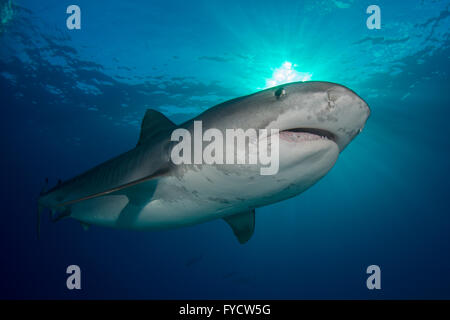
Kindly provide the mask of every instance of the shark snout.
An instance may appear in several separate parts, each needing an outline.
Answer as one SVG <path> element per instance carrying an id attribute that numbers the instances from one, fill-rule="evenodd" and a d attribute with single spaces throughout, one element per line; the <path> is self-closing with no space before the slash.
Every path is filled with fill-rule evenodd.
<path id="1" fill-rule="evenodd" d="M 322 117 L 326 119 L 326 129 L 332 133 L 335 141 L 341 151 L 362 131 L 367 120 L 370 115 L 370 109 L 367 103 L 353 91 L 341 85 L 334 85 L 326 91 L 327 97 L 327 104 L 324 111 L 322 113 Z"/>
<path id="2" fill-rule="evenodd" d="M 283 107 L 282 112 L 278 114 L 275 120 L 270 122 L 267 128 L 272 128 L 279 129 L 281 133 L 280 137 L 287 141 L 300 141 L 307 136 L 309 140 L 314 140 L 318 137 L 330 140 L 336 144 L 341 152 L 362 130 L 370 114 L 370 110 L 367 103 L 353 91 L 346 87 L 335 83 L 328 82 L 312 81 L 313 82 L 294 83 L 278 88 L 274 95 L 279 91 L 285 93 L 275 100 Z"/>

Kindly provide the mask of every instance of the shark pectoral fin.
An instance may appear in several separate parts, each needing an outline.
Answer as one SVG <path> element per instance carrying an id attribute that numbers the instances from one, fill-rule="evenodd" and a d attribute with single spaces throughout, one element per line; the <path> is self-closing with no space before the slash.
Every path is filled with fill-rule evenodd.
<path id="1" fill-rule="evenodd" d="M 122 209 L 116 222 L 117 227 L 128 227 L 133 226 L 142 210 L 151 200 L 158 184 L 158 180 L 150 180 L 140 184 L 138 184 L 127 189 L 117 192 L 127 196 L 128 202 L 126 206 Z"/>
<path id="2" fill-rule="evenodd" d="M 141 125 L 141 131 L 139 140 L 137 145 L 140 145 L 144 143 L 149 141 L 158 134 L 169 129 L 173 129 L 176 125 L 164 115 L 158 111 L 149 108 L 146 112 Z"/>
<path id="3" fill-rule="evenodd" d="M 244 244 L 250 239 L 254 232 L 255 222 L 255 209 L 250 210 L 236 214 L 223 218 L 229 225 L 231 227 L 239 242 L 239 243 Z"/>

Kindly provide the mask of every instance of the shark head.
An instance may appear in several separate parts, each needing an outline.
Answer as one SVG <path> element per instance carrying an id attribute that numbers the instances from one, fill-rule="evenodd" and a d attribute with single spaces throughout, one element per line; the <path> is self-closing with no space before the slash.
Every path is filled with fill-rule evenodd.
<path id="1" fill-rule="evenodd" d="M 327 82 L 302 82 L 298 83 L 292 83 L 270 89 L 263 92 L 265 98 L 269 100 L 272 94 L 273 106 L 279 110 L 272 110 L 275 114 L 265 128 L 280 130 L 280 139 L 291 142 L 300 143 L 304 140 L 309 141 L 316 141 L 318 137 L 336 145 L 340 152 L 361 132 L 370 114 L 370 110 L 366 102 L 359 97 L 355 92 L 341 85 Z"/>
<path id="2" fill-rule="evenodd" d="M 266 125 L 266 129 L 279 129 L 279 147 L 280 169 L 287 170 L 292 166 L 295 171 L 304 166 L 304 171 L 313 172 L 316 167 L 321 176 L 328 171 L 336 161 L 338 156 L 357 135 L 362 131 L 370 113 L 367 103 L 351 90 L 341 85 L 327 82 L 305 82 L 288 84 L 264 91 L 261 98 L 274 101 L 272 106 L 264 111 L 268 113 L 273 112 L 274 116 L 268 116 L 269 120 Z"/>
<path id="3" fill-rule="evenodd" d="M 225 102 L 204 112 L 196 120 L 202 120 L 205 127 L 224 129 L 234 128 L 264 130 L 268 132 L 278 131 L 278 133 L 271 133 L 268 138 L 272 139 L 271 135 L 278 135 L 278 159 L 276 174 L 265 179 L 274 180 L 265 185 L 254 189 L 254 196 L 263 195 L 275 196 L 276 200 L 289 197 L 304 191 L 326 174 L 333 166 L 339 155 L 347 146 L 362 130 L 370 114 L 370 110 L 366 102 L 353 91 L 341 85 L 328 82 L 295 82 L 271 88 L 246 96 Z M 224 170 L 243 176 L 256 175 L 254 167 L 248 166 L 227 166 Z"/>

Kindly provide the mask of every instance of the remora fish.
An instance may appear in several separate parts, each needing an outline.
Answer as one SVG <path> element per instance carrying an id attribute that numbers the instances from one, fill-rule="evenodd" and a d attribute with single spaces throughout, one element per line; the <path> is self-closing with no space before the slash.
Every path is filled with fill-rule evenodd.
<path id="1" fill-rule="evenodd" d="M 41 194 L 39 201 L 39 215 L 43 208 L 49 208 L 54 215 L 70 217 L 79 221 L 86 227 L 91 224 L 117 228 L 148 229 L 171 228 L 196 224 L 215 219 L 223 218 L 231 227 L 240 243 L 248 242 L 254 231 L 256 208 L 280 201 L 297 195 L 309 188 L 321 178 L 332 168 L 340 153 L 362 129 L 370 114 L 369 106 L 355 93 L 342 85 L 326 82 L 296 82 L 264 90 L 253 94 L 228 101 L 211 108 L 198 116 L 178 126 L 159 112 L 148 109 L 143 120 L 139 141 L 135 148 L 108 161 Z M 273 175 L 260 175 L 259 165 L 246 164 L 242 165 L 223 164 L 211 165 L 174 165 L 170 156 L 174 143 L 171 139 L 172 132 L 177 128 L 184 128 L 193 133 L 194 121 L 202 121 L 203 129 L 216 128 L 221 131 L 231 128 L 254 129 L 279 129 L 279 172 Z"/>

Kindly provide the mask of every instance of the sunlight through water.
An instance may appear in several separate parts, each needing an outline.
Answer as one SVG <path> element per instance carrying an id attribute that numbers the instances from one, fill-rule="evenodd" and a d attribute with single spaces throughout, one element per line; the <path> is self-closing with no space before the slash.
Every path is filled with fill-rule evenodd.
<path id="1" fill-rule="evenodd" d="M 280 66 L 282 67 L 276 68 L 273 72 L 271 79 L 266 79 L 266 84 L 265 88 L 269 88 L 275 86 L 286 83 L 300 81 L 307 81 L 311 80 L 312 74 L 305 72 L 300 72 L 294 69 L 297 65 L 287 61 Z"/>

